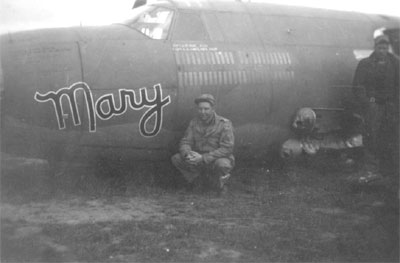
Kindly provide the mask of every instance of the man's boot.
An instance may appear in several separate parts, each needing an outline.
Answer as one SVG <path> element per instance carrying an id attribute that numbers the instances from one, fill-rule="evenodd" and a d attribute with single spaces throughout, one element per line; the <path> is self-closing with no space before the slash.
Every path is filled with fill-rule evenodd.
<path id="1" fill-rule="evenodd" d="M 219 179 L 219 186 L 220 194 L 222 195 L 226 195 L 228 191 L 227 183 L 229 179 L 232 176 L 229 174 L 228 174 L 221 176 Z"/>

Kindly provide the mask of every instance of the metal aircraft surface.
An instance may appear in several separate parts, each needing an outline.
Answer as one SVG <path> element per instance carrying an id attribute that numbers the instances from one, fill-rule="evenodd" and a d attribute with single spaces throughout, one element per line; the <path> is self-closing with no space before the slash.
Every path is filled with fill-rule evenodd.
<path id="1" fill-rule="evenodd" d="M 98 27 L 82 27 L 34 30 L 1 35 L 1 144 L 3 152 L 50 159 L 59 158 L 72 158 L 86 161 L 99 157 L 109 157 L 127 161 L 142 160 L 167 160 L 177 147 L 177 143 L 193 114 L 193 99 L 201 93 L 210 93 L 216 96 L 218 113 L 232 120 L 235 130 L 235 149 L 238 159 L 263 158 L 267 152 L 278 150 L 284 141 L 292 137 L 292 117 L 299 108 L 312 108 L 317 114 L 318 122 L 325 123 L 328 130 L 335 128 L 330 116 L 342 111 L 345 99 L 350 97 L 353 73 L 359 60 L 373 52 L 373 33 L 378 29 L 390 29 L 394 49 L 398 49 L 399 19 L 380 15 L 374 15 L 236 1 L 188 1 L 173 0 L 169 1 L 155 1 L 150 4 L 136 1 L 130 18 L 121 23 Z"/>

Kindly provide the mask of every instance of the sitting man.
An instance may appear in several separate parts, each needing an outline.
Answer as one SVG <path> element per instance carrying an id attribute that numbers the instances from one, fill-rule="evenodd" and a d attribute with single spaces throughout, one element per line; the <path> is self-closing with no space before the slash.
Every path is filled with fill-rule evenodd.
<path id="1" fill-rule="evenodd" d="M 182 174 L 186 180 L 189 187 L 193 187 L 193 181 L 200 176 L 207 176 L 209 171 L 212 177 L 206 179 L 211 179 L 223 194 L 227 191 L 226 183 L 234 166 L 234 158 L 233 153 L 234 141 L 233 128 L 231 122 L 227 119 L 217 115 L 214 110 L 215 100 L 213 96 L 209 94 L 204 94 L 194 100 L 197 107 L 197 115 L 190 123 L 183 137 L 180 142 L 179 149 L 179 153 L 173 155 L 171 159 L 173 164 Z"/>

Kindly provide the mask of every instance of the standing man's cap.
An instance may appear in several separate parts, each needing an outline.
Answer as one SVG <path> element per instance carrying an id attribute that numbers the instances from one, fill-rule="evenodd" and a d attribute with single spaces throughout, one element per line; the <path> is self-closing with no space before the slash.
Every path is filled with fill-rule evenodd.
<path id="1" fill-rule="evenodd" d="M 210 94 L 203 94 L 201 95 L 195 99 L 195 103 L 198 104 L 201 102 L 207 102 L 211 104 L 213 106 L 215 105 L 215 101 L 214 97 Z"/>
<path id="2" fill-rule="evenodd" d="M 376 45 L 384 43 L 388 44 L 390 43 L 389 41 L 389 37 L 386 35 L 381 35 L 377 36 L 374 40 L 375 44 Z"/>

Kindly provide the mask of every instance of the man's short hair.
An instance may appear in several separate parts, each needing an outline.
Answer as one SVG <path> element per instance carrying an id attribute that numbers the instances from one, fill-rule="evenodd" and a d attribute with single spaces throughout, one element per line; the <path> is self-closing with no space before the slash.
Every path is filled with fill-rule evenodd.
<path id="1" fill-rule="evenodd" d="M 198 105 L 201 102 L 206 102 L 210 103 L 211 106 L 214 106 L 215 105 L 215 101 L 214 97 L 210 94 L 204 94 L 200 95 L 200 96 L 196 98 L 194 102 Z"/>

